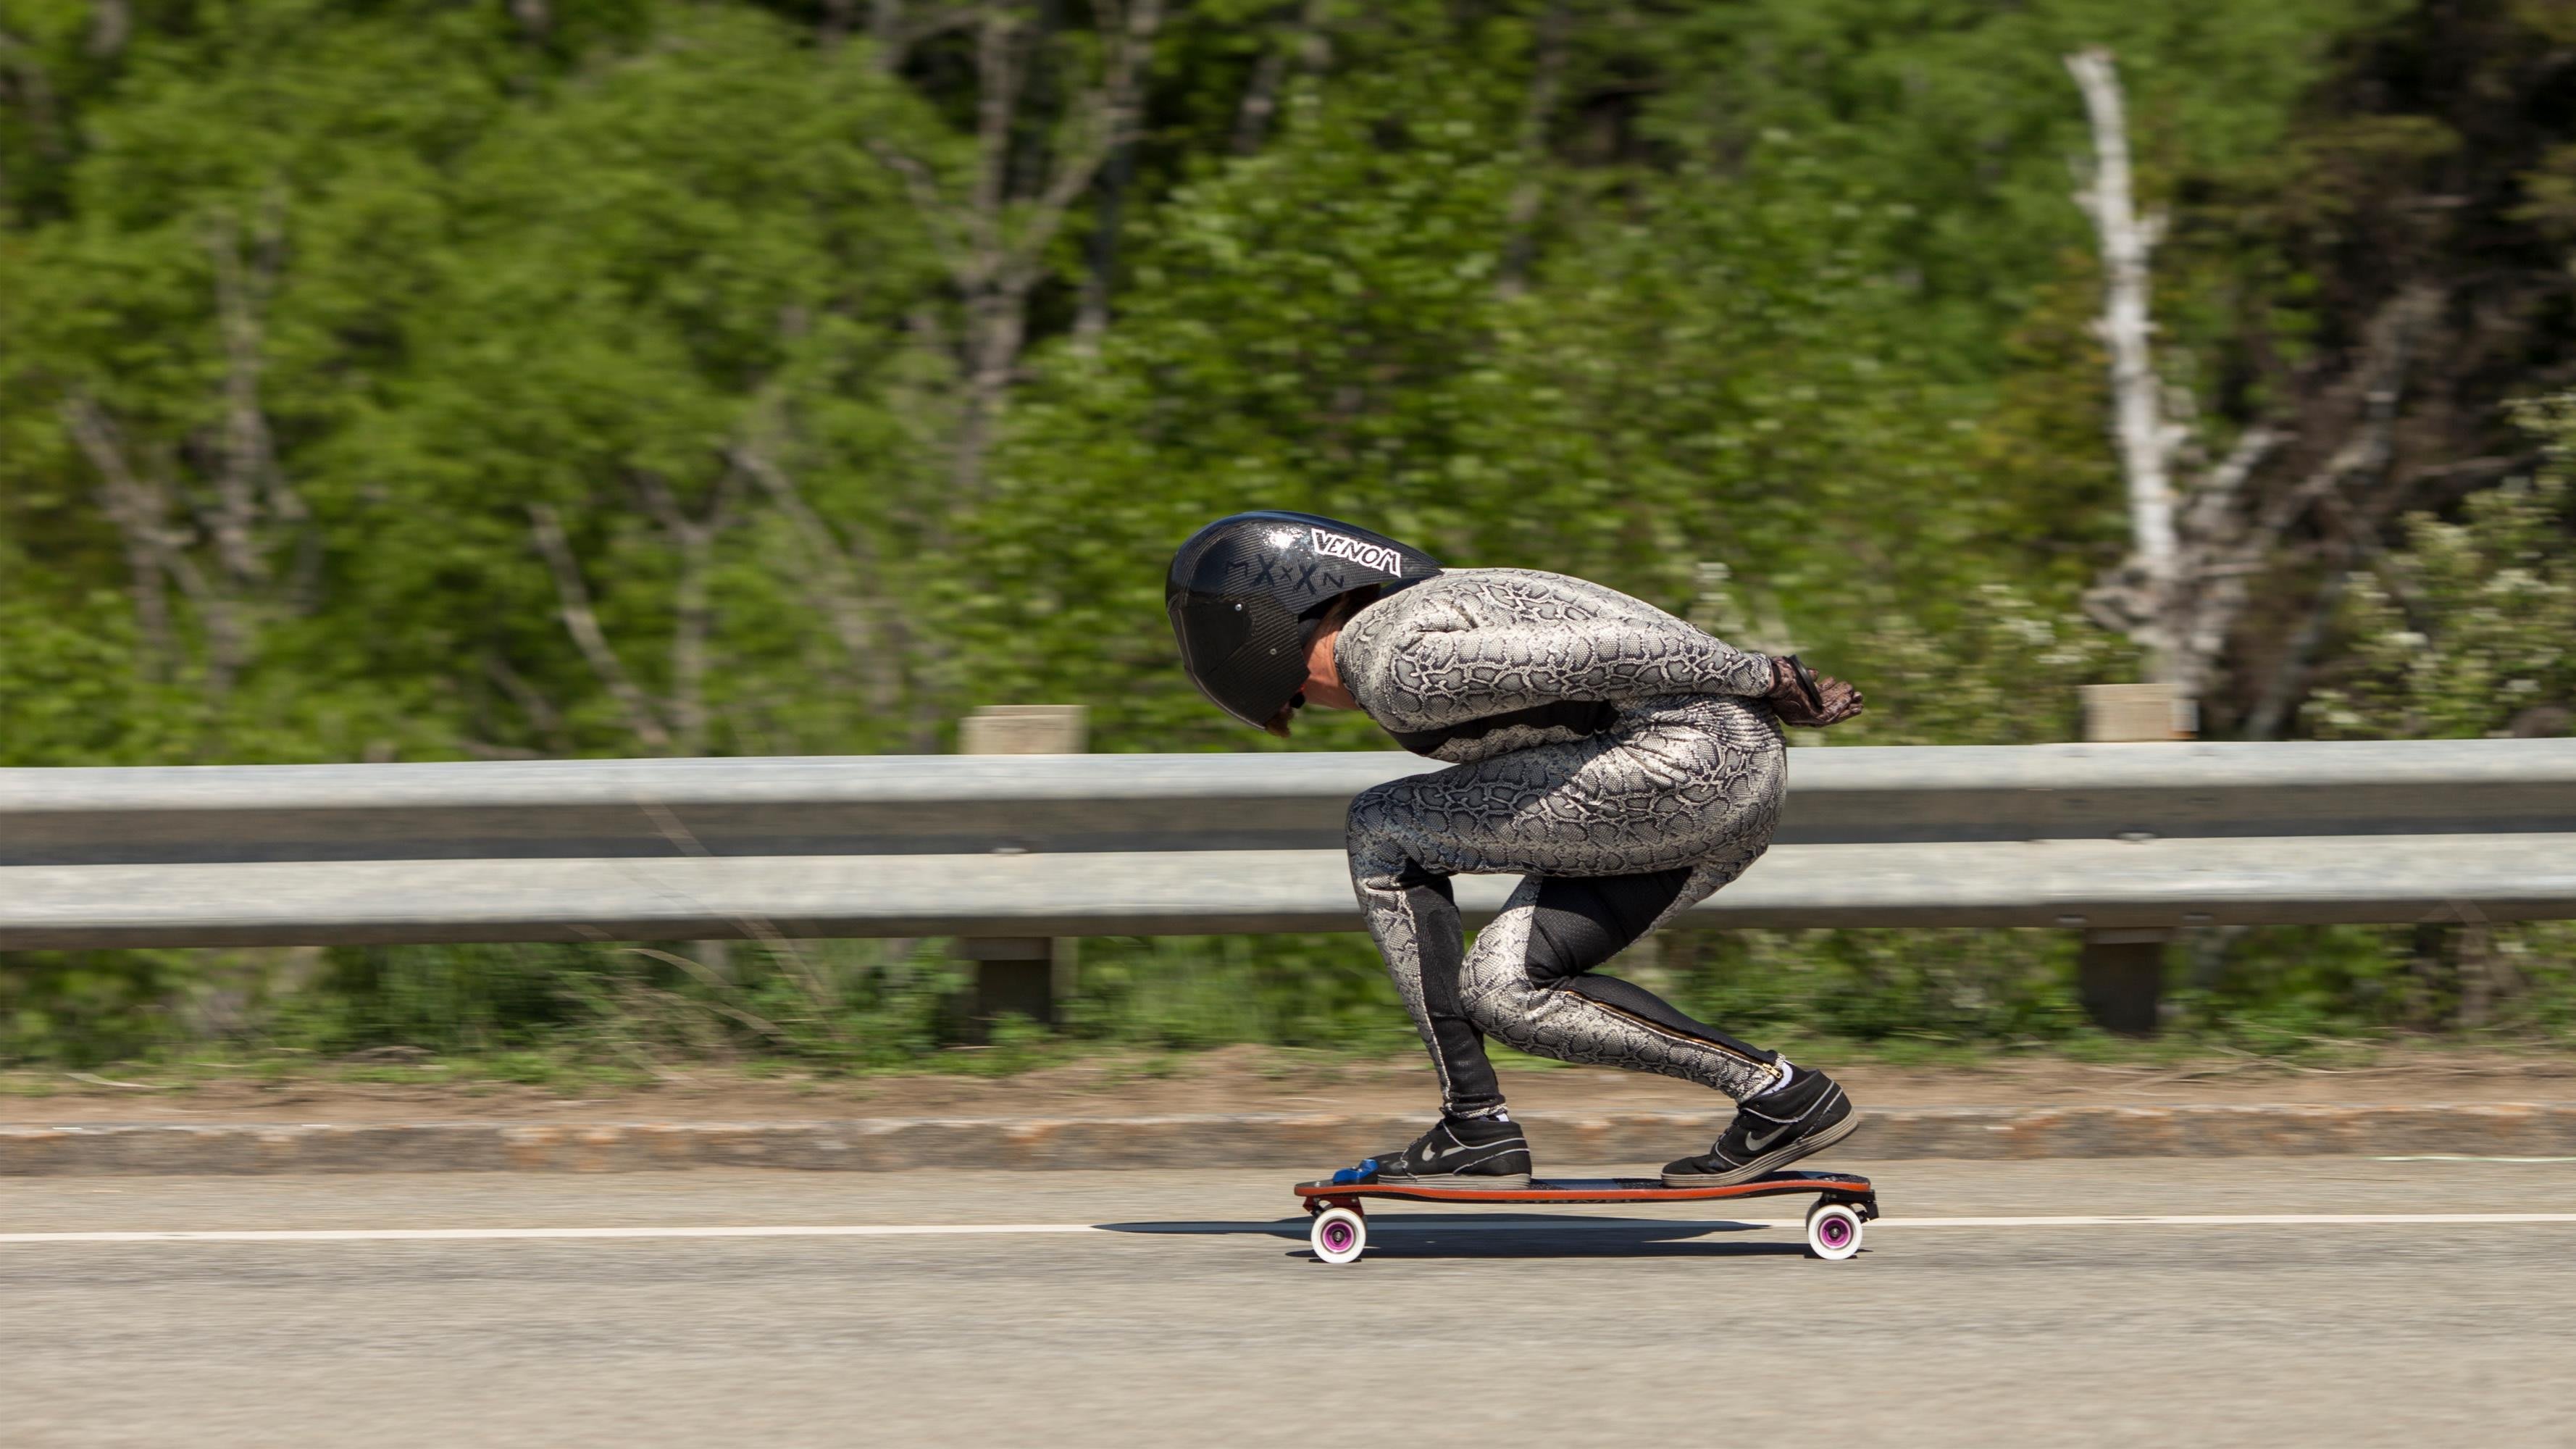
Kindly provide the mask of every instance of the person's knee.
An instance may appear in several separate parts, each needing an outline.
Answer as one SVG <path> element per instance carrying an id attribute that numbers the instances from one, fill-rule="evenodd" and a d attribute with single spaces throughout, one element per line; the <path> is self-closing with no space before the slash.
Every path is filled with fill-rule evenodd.
<path id="1" fill-rule="evenodd" d="M 1382 798 L 1373 799 L 1383 787 L 1375 787 L 1354 798 L 1346 811 L 1344 840 L 1353 880 L 1363 886 L 1380 883 L 1400 862 L 1400 854 L 1388 851 L 1391 835 L 1385 824 L 1385 804 Z"/>
<path id="2" fill-rule="evenodd" d="M 1397 823 L 1403 815 L 1394 789 L 1401 781 L 1391 781 L 1361 791 L 1350 803 L 1345 815 L 1345 841 L 1347 849 L 1355 860 L 1383 853 L 1383 846 L 1397 834 Z"/>
<path id="3" fill-rule="evenodd" d="M 1403 778 L 1383 782 L 1359 791 L 1352 799 L 1346 813 L 1346 826 L 1350 832 L 1372 832 L 1382 828 L 1385 821 L 1398 812 Z"/>

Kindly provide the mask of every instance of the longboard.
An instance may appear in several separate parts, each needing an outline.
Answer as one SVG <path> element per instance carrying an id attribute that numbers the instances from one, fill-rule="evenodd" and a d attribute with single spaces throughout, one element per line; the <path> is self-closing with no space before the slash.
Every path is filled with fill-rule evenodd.
<path id="1" fill-rule="evenodd" d="M 1589 1204 L 1697 1201 L 1814 1193 L 1817 1199 L 1805 1218 L 1809 1251 L 1819 1258 L 1837 1261 L 1851 1257 L 1860 1250 L 1864 1223 L 1880 1214 L 1870 1180 L 1853 1174 L 1811 1171 L 1783 1171 L 1743 1183 L 1725 1186 L 1670 1187 L 1653 1178 L 1539 1180 L 1522 1187 L 1467 1187 L 1316 1181 L 1297 1184 L 1294 1190 L 1311 1216 L 1310 1242 L 1319 1260 L 1336 1265 L 1356 1261 L 1367 1248 L 1367 1225 L 1362 1200 L 1370 1197 L 1407 1201 L 1496 1205 Z"/>

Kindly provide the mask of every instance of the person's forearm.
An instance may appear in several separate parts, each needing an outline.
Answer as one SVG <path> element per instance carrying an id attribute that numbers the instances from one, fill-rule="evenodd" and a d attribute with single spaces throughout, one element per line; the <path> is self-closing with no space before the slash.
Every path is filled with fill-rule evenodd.
<path id="1" fill-rule="evenodd" d="M 1775 667 L 1769 656 L 1740 651 L 1688 625 L 1643 625 L 1630 621 L 1585 621 L 1531 630 L 1425 631 L 1409 643 L 1396 674 L 1399 681 L 1421 681 L 1421 711 L 1425 716 L 1454 715 L 1447 723 L 1561 700 L 1638 698 L 1670 694 L 1719 694 L 1759 698 L 1775 688 Z"/>

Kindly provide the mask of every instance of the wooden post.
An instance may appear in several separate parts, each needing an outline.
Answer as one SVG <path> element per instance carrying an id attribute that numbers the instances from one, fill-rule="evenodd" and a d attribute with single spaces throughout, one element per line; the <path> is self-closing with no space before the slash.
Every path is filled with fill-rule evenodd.
<path id="1" fill-rule="evenodd" d="M 1087 708 L 1077 705 L 1036 705 L 1032 706 L 992 706 L 977 709 L 960 724 L 959 753 L 970 755 L 1037 755 L 1078 754 L 1087 752 Z"/>
<path id="2" fill-rule="evenodd" d="M 2087 743 L 2117 743 L 2186 740 L 2196 736 L 2197 712 L 2194 702 L 2183 696 L 2171 682 L 2081 686 Z"/>
<path id="3" fill-rule="evenodd" d="M 2087 1015 L 2106 1031 L 2148 1037 L 2158 1030 L 2164 955 L 2173 933 L 2164 929 L 2087 930 L 2078 967 L 2078 996 Z M 2169 682 L 2086 686 L 2082 693 L 2088 743 L 2135 743 L 2190 739 L 2197 724 L 2191 702 Z"/>
<path id="4" fill-rule="evenodd" d="M 973 1016 L 979 1033 L 1007 1012 L 1050 1026 L 1059 1020 L 1059 1001 L 1070 990 L 1076 965 L 1075 940 L 1038 937 L 976 937 L 958 939 L 958 955 L 975 963 L 976 984 Z M 960 753 L 974 755 L 1079 754 L 1087 749 L 1087 712 L 1084 706 L 1039 705 L 982 707 L 960 723 Z"/>

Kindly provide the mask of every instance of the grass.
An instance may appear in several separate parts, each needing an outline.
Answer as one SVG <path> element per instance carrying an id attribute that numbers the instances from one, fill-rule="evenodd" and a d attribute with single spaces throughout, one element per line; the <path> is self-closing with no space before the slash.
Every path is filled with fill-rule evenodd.
<path id="1" fill-rule="evenodd" d="M 914 1072 L 1000 1078 L 1078 1062 L 1143 1081 L 1174 1076 L 1202 1049 L 1251 1042 L 1305 1062 L 1409 1060 L 1419 1045 L 1365 936 L 1087 940 L 1060 1030 L 1006 1019 L 971 1045 L 970 976 L 935 940 L 898 954 L 875 942 L 811 942 L 776 948 L 738 944 L 711 964 L 683 958 L 688 947 L 515 946 L 367 948 L 295 953 L 25 953 L 0 958 L 0 1092 L 111 1091 L 65 1075 L 79 1071 L 183 1093 L 196 1080 L 541 1090 L 573 1096 L 703 1079 L 826 1082 Z M 2547 1049 L 2576 1045 L 2576 926 L 2500 929 L 2493 939 L 2358 928 L 2256 931 L 2233 941 L 2215 967 L 2178 945 L 2171 966 L 2172 1030 L 2148 1042 L 2108 1037 L 2086 1025 L 2073 997 L 2073 933 L 1944 931 L 1689 933 L 1647 943 L 1612 965 L 1699 1017 L 1797 1059 L 1959 1068 L 2033 1054 L 2104 1065 L 2171 1064 L 2213 1055 L 2323 1066 L 2405 1042 Z M 1496 1046 L 1497 1059 L 1534 1071 L 1554 1066 Z M 2470 1008 L 2472 967 L 2499 984 Z"/>
<path id="2" fill-rule="evenodd" d="M 897 1063 L 833 1063 L 778 1056 L 748 1056 L 643 1069 L 624 1062 L 596 1060 L 574 1045 L 386 1061 L 325 1058 L 309 1051 L 202 1051 L 183 1057 L 104 1064 L 99 1070 L 24 1065 L 0 1070 L 0 1098 L 34 1101 L 70 1095 L 148 1098 L 184 1102 L 196 1094 L 251 1088 L 265 1095 L 334 1087 L 389 1088 L 476 1099 L 529 1090 L 566 1101 L 649 1093 L 664 1089 L 783 1088 L 799 1096 L 827 1096 L 873 1081 L 907 1077 L 956 1076 L 999 1080 L 1051 1069 L 1087 1066 L 1086 1088 L 1112 1094 L 1121 1086 L 1186 1076 L 1215 1048 L 1169 1048 L 1072 1037 L 1019 1023 L 990 1045 L 949 1047 Z M 2250 1072 L 2339 1072 L 2399 1064 L 2425 1070 L 2455 1056 L 2491 1072 L 2498 1056 L 2566 1062 L 2563 1044 L 2514 1036 L 2382 1034 L 2346 1037 L 2274 1034 L 2258 1049 L 2195 1033 L 2179 1032 L 2145 1041 L 2084 1032 L 2060 1038 L 1983 1043 L 1927 1036 L 1842 1037 L 1798 1032 L 1764 1039 L 1792 1059 L 1840 1070 L 1861 1066 L 1971 1072 L 2015 1064 L 2056 1062 L 2103 1068 L 2165 1069 L 2198 1077 Z M 1249 1066 L 1253 1079 L 1314 1090 L 1393 1063 L 1410 1067 L 1420 1051 L 1407 1033 L 1393 1051 L 1377 1047 L 1266 1048 Z M 1494 1063 L 1506 1073 L 1562 1071 L 1566 1064 L 1489 1043 Z"/>

